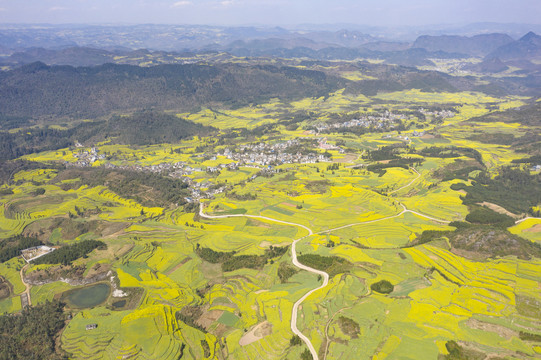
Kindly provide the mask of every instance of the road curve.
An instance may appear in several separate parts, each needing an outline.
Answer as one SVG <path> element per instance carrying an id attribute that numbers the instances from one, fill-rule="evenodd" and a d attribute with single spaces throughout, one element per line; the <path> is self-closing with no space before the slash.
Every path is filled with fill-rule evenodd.
<path id="1" fill-rule="evenodd" d="M 311 342 L 297 327 L 298 308 L 303 301 L 313 293 L 318 290 L 322 289 L 328 285 L 329 276 L 326 272 L 314 269 L 298 262 L 296 252 L 296 243 L 304 238 L 301 238 L 296 240 L 292 243 L 292 247 L 291 251 L 293 264 L 299 268 L 319 275 L 322 277 L 323 281 L 322 285 L 316 288 L 309 291 L 295 303 L 292 310 L 291 327 L 292 332 L 299 336 L 305 343 L 309 349 L 311 353 L 314 360 L 318 360 L 319 358 L 317 352 L 313 346 Z"/>
<path id="2" fill-rule="evenodd" d="M 292 262 L 295 266 L 303 270 L 308 271 L 321 276 L 323 280 L 322 285 L 309 291 L 295 303 L 292 310 L 291 327 L 292 332 L 301 338 L 308 348 L 311 353 L 314 360 L 320 360 L 317 353 L 310 340 L 297 327 L 297 323 L 298 309 L 301 303 L 314 292 L 327 286 L 328 284 L 329 276 L 326 272 L 314 269 L 300 263 L 297 258 L 296 247 L 297 242 L 313 234 L 312 230 L 304 225 L 275 219 L 263 216 L 239 214 L 225 215 L 208 215 L 203 212 L 203 204 L 200 202 L 199 211 L 199 215 L 204 218 L 215 219 L 234 217 L 244 217 L 261 219 L 299 227 L 308 231 L 308 235 L 300 238 L 293 241 L 291 250 Z"/>
<path id="3" fill-rule="evenodd" d="M 311 342 L 297 327 L 298 308 L 302 302 L 312 294 L 317 291 L 324 288 L 328 285 L 329 277 L 328 273 L 310 267 L 303 264 L 298 261 L 296 251 L 296 244 L 307 237 L 316 234 L 322 234 L 357 225 L 367 224 L 395 218 L 409 212 L 428 219 L 438 222 L 448 224 L 449 221 L 439 219 L 408 209 L 401 202 L 402 211 L 398 214 L 377 219 L 355 223 L 315 233 L 305 225 L 279 220 L 264 216 L 239 214 L 223 215 L 208 215 L 203 212 L 203 203 L 200 203 L 199 210 L 199 215 L 204 218 L 213 219 L 217 219 L 233 217 L 243 217 L 259 219 L 264 219 L 270 221 L 298 227 L 302 228 L 308 231 L 308 235 L 300 238 L 293 241 L 291 250 L 292 264 L 301 269 L 322 276 L 323 282 L 320 286 L 309 291 L 300 298 L 294 305 L 292 310 L 291 327 L 292 332 L 301 338 L 310 351 L 314 360 L 319 360 L 318 354 Z"/>
<path id="4" fill-rule="evenodd" d="M 202 203 L 200 203 L 199 212 L 200 216 L 205 218 L 214 219 L 234 217 L 245 217 L 259 219 L 263 219 L 274 222 L 300 227 L 308 231 L 310 233 L 306 236 L 312 235 L 313 233 L 311 229 L 301 224 L 294 223 L 275 219 L 264 216 L 252 215 L 239 214 L 221 215 L 209 215 L 203 213 L 203 208 Z"/>
<path id="5" fill-rule="evenodd" d="M 451 222 L 449 221 L 436 218 L 411 210 L 407 209 L 404 205 L 400 203 L 400 205 L 404 209 L 399 213 L 395 215 L 385 217 L 361 222 L 349 224 L 339 227 L 321 231 L 314 234 L 324 234 L 332 232 L 338 230 L 354 226 L 368 224 L 398 217 L 406 213 L 412 213 L 424 218 L 437 222 L 445 224 L 449 224 Z"/>

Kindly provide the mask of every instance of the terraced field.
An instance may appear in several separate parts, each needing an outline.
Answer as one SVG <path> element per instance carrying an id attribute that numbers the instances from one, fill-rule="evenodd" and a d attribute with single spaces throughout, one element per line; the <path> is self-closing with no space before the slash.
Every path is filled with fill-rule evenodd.
<path id="1" fill-rule="evenodd" d="M 111 170 L 103 184 L 93 185 L 65 174 L 64 161 L 75 167 L 79 155 L 91 147 L 58 149 L 24 156 L 27 161 L 62 164 L 59 168 L 17 171 L 0 189 L 0 238 L 7 242 L 20 233 L 57 247 L 78 244 L 85 240 L 99 240 L 107 244 L 67 264 L 30 264 L 24 274 L 34 305 L 61 298 L 68 291 L 102 281 L 112 288 L 104 304 L 85 309 L 65 308 L 72 316 L 60 338 L 61 348 L 73 359 L 297 359 L 310 356 L 315 359 L 435 359 L 448 357 L 450 342 L 488 358 L 532 359 L 541 357 L 541 259 L 534 253 L 527 257 L 498 252 L 483 242 L 460 247 L 461 232 L 483 226 L 503 232 L 507 246 L 541 244 L 541 221 L 536 214 L 540 203 L 518 214 L 491 202 L 468 203 L 473 184 L 483 180 L 488 188 L 508 166 L 526 175 L 519 180 L 534 183 L 539 175 L 527 161 L 538 127 L 506 122 L 483 122 L 478 117 L 500 110 L 524 106 L 533 99 L 515 96 L 496 97 L 476 92 L 443 93 L 410 90 L 366 96 L 342 89 L 323 97 L 286 102 L 278 99 L 234 109 L 205 107 L 178 116 L 220 129 L 214 136 L 188 138 L 178 143 L 141 146 L 117 145 L 113 140 L 96 145 L 105 157 L 88 166 L 88 171 Z M 173 196 L 186 189 L 186 197 L 154 206 L 127 191 L 122 195 L 110 189 L 124 171 L 178 180 Z M 21 294 L 26 289 L 19 275 L 24 261 L 16 256 L 0 264 L 0 274 L 9 284 L 10 294 L 0 300 L 0 313 L 21 311 Z M 258 144 L 274 145 L 281 157 L 313 154 L 318 161 L 265 163 L 256 161 Z M 366 116 L 380 116 L 381 128 L 328 131 L 315 127 Z M 511 226 L 467 220 L 467 216 L 482 207 L 511 216 Z M 142 184 L 132 181 L 133 192 L 155 194 L 152 181 Z M 355 82 L 369 79 L 363 73 L 346 71 L 343 76 Z M 401 129 L 389 126 L 390 113 L 401 115 Z M 297 141 L 302 145 L 280 152 L 286 142 Z M 244 152 L 249 160 L 241 163 L 232 156 Z M 453 113 L 448 118 L 437 115 L 443 110 Z M 163 164 L 179 166 L 171 172 Z M 388 281 L 393 288 L 380 287 Z M 512 201 L 502 196 L 501 203 Z"/>

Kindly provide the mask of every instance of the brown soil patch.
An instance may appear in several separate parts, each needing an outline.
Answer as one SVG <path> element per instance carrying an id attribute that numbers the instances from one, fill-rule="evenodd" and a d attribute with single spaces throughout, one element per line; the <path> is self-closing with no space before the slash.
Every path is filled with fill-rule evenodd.
<path id="1" fill-rule="evenodd" d="M 264 337 L 269 335 L 272 334 L 272 324 L 268 322 L 264 322 L 261 326 L 254 329 L 254 334 L 257 336 Z"/>
<path id="2" fill-rule="evenodd" d="M 535 233 L 541 232 L 541 224 L 537 224 L 532 227 L 528 229 L 524 230 L 524 232 L 528 232 Z"/>
<path id="3" fill-rule="evenodd" d="M 485 331 L 496 333 L 500 336 L 508 340 L 514 337 L 518 337 L 519 333 L 503 326 L 484 322 L 471 318 L 465 323 L 471 328 Z"/>
<path id="4" fill-rule="evenodd" d="M 221 317 L 224 311 L 220 310 L 212 310 L 210 311 L 205 311 L 203 314 L 196 322 L 198 324 L 206 329 L 207 329 L 215 322 Z"/>
<path id="5" fill-rule="evenodd" d="M 112 223 L 107 223 L 107 224 L 104 228 L 101 233 L 102 237 L 116 237 L 123 233 L 123 230 L 130 224 L 126 223 L 114 223 L 110 222 Z"/>
<path id="6" fill-rule="evenodd" d="M 269 248 L 271 246 L 287 246 L 291 244 L 290 242 L 285 242 L 277 244 L 272 243 L 268 241 L 263 241 L 258 245 L 262 248 Z"/>
<path id="7" fill-rule="evenodd" d="M 521 216 L 522 215 L 517 215 L 510 212 L 504 208 L 496 204 L 491 203 L 487 202 L 481 202 L 483 203 L 478 203 L 478 205 L 484 206 L 498 213 L 506 215 L 511 217 L 515 219 L 519 219 Z"/>
<path id="8" fill-rule="evenodd" d="M 243 336 L 239 341 L 239 345 L 244 346 L 248 345 L 263 338 L 264 337 L 272 334 L 272 324 L 266 321 L 257 325 L 245 334 Z"/>
<path id="9" fill-rule="evenodd" d="M 271 246 L 272 244 L 271 242 L 264 240 L 266 241 L 263 241 L 258 245 L 262 248 L 267 248 Z"/>
<path id="10" fill-rule="evenodd" d="M 9 297 L 11 293 L 9 284 L 4 282 L 2 283 L 0 283 L 0 299 L 4 299 Z"/>
<path id="11" fill-rule="evenodd" d="M 223 324 L 220 324 L 216 326 L 216 327 L 212 332 L 215 336 L 220 337 L 218 338 L 225 336 L 223 335 L 227 332 L 228 328 L 227 326 Z"/>
<path id="12" fill-rule="evenodd" d="M 106 275 L 111 268 L 110 264 L 97 263 L 91 268 L 85 276 L 84 274 L 86 269 L 85 266 L 80 266 L 70 265 L 66 266 L 62 265 L 53 266 L 46 269 L 36 270 L 25 274 L 26 282 L 31 284 L 46 283 L 67 279 L 72 282 L 79 283 L 94 283 L 106 277 Z"/>
<path id="13" fill-rule="evenodd" d="M 296 205 L 291 203 L 284 202 L 279 205 L 283 205 L 289 207 L 296 208 Z"/>
<path id="14" fill-rule="evenodd" d="M 472 251 L 468 251 L 463 249 L 454 248 L 454 246 L 451 250 L 451 252 L 462 257 L 473 260 L 480 261 L 485 260 L 487 256 L 477 252 Z"/>
<path id="15" fill-rule="evenodd" d="M 86 278 L 90 278 L 101 274 L 106 273 L 111 269 L 111 265 L 106 263 L 97 263 L 88 270 Z"/>
<path id="16" fill-rule="evenodd" d="M 358 159 L 358 155 L 354 154 L 347 153 L 349 154 L 345 154 L 345 155 L 342 159 L 338 159 L 334 161 L 336 162 L 341 163 L 350 163 Z"/>
<path id="17" fill-rule="evenodd" d="M 430 139 L 435 138 L 435 136 L 431 134 L 426 134 L 420 137 L 422 139 Z"/>
<path id="18" fill-rule="evenodd" d="M 354 205 L 350 208 L 356 213 L 361 214 L 365 213 L 369 211 L 368 209 L 358 205 Z"/>
<path id="19" fill-rule="evenodd" d="M 258 220 L 252 219 L 249 218 L 246 223 L 246 226 L 250 226 L 266 228 L 271 228 L 271 225 L 269 224 Z"/>

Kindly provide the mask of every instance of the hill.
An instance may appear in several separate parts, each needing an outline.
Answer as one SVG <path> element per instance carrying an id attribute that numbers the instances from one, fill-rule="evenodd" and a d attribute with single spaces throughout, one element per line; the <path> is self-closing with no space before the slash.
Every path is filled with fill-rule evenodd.
<path id="1" fill-rule="evenodd" d="M 161 65 L 148 68 L 126 65 L 107 64 L 95 67 L 50 66 L 37 62 L 0 74 L 0 117 L 6 116 L 40 118 L 65 117 L 78 118 L 104 116 L 114 111 L 126 111 L 151 108 L 164 109 L 191 109 L 200 105 L 219 102 L 228 105 L 243 105 L 272 98 L 284 98 L 289 100 L 298 98 L 323 96 L 344 86 L 348 81 L 317 71 L 304 70 L 288 67 L 260 66 L 244 66 L 232 64 L 204 65 L 193 64 L 181 65 Z"/>
<path id="2" fill-rule="evenodd" d="M 163 143 L 172 143 L 196 135 L 209 135 L 214 129 L 184 120 L 172 115 L 165 114 L 154 111 L 142 111 L 129 116 L 114 116 L 107 121 L 84 122 L 66 130 L 60 130 L 47 127 L 27 129 L 16 132 L 0 131 L 0 161 L 15 158 L 22 155 L 45 150 L 53 150 L 71 146 L 77 141 L 83 143 L 89 141 L 94 143 L 109 140 L 116 144 L 139 145 L 145 145 Z"/>
<path id="3" fill-rule="evenodd" d="M 34 62 L 41 61 L 47 64 L 81 66 L 87 66 L 100 65 L 109 62 L 113 62 L 114 58 L 116 54 L 110 52 L 102 49 L 97 49 L 85 47 L 68 47 L 70 48 L 60 49 L 31 48 L 20 52 L 15 52 L 3 61 L 10 64 L 28 64 Z"/>
<path id="4" fill-rule="evenodd" d="M 466 257 L 480 257 L 484 258 L 491 257 L 516 256 L 521 259 L 529 259 L 532 257 L 541 257 L 541 247 L 540 245 L 512 234 L 505 230 L 493 228 L 493 227 L 473 226 L 468 228 L 455 231 L 448 236 L 454 252 L 459 253 Z"/>
<path id="5" fill-rule="evenodd" d="M 529 60 L 541 58 L 541 37 L 533 32 L 529 32 L 518 40 L 499 47 L 487 55 L 487 58 L 499 58 L 504 61 L 511 60 Z"/>
<path id="6" fill-rule="evenodd" d="M 502 46 L 513 42 L 513 40 L 509 35 L 495 33 L 493 34 L 486 34 L 469 37 L 465 36 L 448 35 L 434 36 L 425 35 L 418 37 L 412 46 L 414 48 L 422 48 L 431 51 L 442 51 L 450 53 L 460 53 L 475 56 L 484 56 Z"/>

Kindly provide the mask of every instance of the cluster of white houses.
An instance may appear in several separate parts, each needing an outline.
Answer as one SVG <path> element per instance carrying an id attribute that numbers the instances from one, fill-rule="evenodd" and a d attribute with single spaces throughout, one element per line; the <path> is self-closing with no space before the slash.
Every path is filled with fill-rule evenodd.
<path id="1" fill-rule="evenodd" d="M 305 153 L 288 151 L 291 147 L 302 145 L 298 139 L 293 139 L 285 142 L 281 142 L 272 144 L 263 143 L 240 145 L 236 151 L 232 151 L 228 147 L 218 154 L 236 162 L 236 166 L 256 165 L 267 166 L 275 166 L 283 164 L 300 163 L 315 163 L 319 161 L 328 161 L 329 159 L 323 154 L 312 152 Z"/>
<path id="2" fill-rule="evenodd" d="M 362 127 L 367 128 L 372 127 L 376 129 L 393 128 L 393 123 L 402 120 L 409 119 L 408 115 L 400 114 L 396 114 L 387 110 L 381 114 L 373 115 L 365 115 L 358 119 L 354 119 L 343 122 L 335 123 L 318 123 L 314 125 L 318 133 L 319 132 L 324 132 L 333 129 L 356 127 Z"/>
<path id="3" fill-rule="evenodd" d="M 210 198 L 219 193 L 225 191 L 225 187 L 213 187 L 211 182 L 195 180 L 188 176 L 198 172 L 219 173 L 224 169 L 235 171 L 241 167 L 253 167 L 261 170 L 266 175 L 275 172 L 274 166 L 295 163 L 312 163 L 330 161 L 328 154 L 322 154 L 315 151 L 305 151 L 301 152 L 303 143 L 297 139 L 288 140 L 271 144 L 261 142 L 254 144 L 244 144 L 233 150 L 227 148 L 211 157 L 210 160 L 216 160 L 218 156 L 222 156 L 232 161 L 227 164 L 223 163 L 216 166 L 196 167 L 188 165 L 185 161 L 173 162 L 168 162 L 152 165 L 131 164 L 127 165 L 118 165 L 108 162 L 99 165 L 105 168 L 141 172 L 156 173 L 180 179 L 188 185 L 191 195 L 187 200 L 191 202 L 197 201 L 202 198 Z M 90 167 L 96 160 L 105 159 L 104 155 L 98 153 L 98 148 L 93 147 L 88 151 L 80 151 L 72 156 L 78 158 L 78 162 L 64 162 L 67 167 Z M 327 150 L 331 149 L 344 151 L 336 146 L 328 143 L 326 138 L 318 139 L 317 146 L 321 149 Z M 292 147 L 301 148 L 300 151 L 292 150 Z M 248 180 L 254 180 L 258 175 L 254 175 Z"/>

